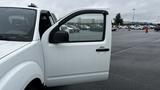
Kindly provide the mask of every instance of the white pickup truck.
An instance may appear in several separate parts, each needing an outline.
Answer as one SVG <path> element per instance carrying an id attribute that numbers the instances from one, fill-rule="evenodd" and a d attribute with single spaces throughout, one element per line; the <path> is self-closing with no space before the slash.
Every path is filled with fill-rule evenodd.
<path id="1" fill-rule="evenodd" d="M 67 85 L 86 82 L 90 82 L 104 80 L 108 78 L 109 74 L 109 70 L 111 51 L 111 20 L 109 14 L 106 10 L 90 9 L 80 10 L 73 12 L 67 15 L 63 18 L 57 21 L 49 11 L 40 9 L 35 7 L 0 7 L 0 69 L 0 90 L 41 90 L 43 86 L 51 87 L 56 86 Z M 76 32 L 69 33 L 61 26 L 65 26 L 64 25 Z"/>

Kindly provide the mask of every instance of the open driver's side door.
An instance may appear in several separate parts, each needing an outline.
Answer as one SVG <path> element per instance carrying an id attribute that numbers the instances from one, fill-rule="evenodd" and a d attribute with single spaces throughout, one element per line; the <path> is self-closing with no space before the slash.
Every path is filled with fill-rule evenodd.
<path id="1" fill-rule="evenodd" d="M 54 25 L 47 30 L 44 34 L 42 38 L 42 41 L 45 59 L 45 76 L 47 86 L 51 86 L 64 85 L 77 83 L 94 81 L 105 80 L 108 78 L 109 74 L 109 70 L 111 51 L 111 21 L 109 17 L 109 13 L 105 10 L 79 10 L 71 14 L 60 20 Z"/>

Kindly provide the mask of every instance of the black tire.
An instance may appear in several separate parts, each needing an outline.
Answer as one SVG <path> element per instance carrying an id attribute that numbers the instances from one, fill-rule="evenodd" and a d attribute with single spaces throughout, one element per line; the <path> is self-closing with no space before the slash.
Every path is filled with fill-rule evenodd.
<path id="1" fill-rule="evenodd" d="M 38 81 L 34 80 L 36 81 L 31 82 L 24 90 L 45 90 L 44 86 Z"/>
<path id="2" fill-rule="evenodd" d="M 30 86 L 25 89 L 26 90 L 43 90 L 35 86 Z"/>

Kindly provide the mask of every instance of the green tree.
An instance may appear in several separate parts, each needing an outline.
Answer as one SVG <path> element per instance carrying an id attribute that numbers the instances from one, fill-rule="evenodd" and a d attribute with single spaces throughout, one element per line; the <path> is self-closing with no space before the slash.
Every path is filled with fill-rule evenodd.
<path id="1" fill-rule="evenodd" d="M 120 13 L 118 13 L 114 19 L 114 25 L 119 26 L 119 25 L 123 25 L 123 20 Z"/>

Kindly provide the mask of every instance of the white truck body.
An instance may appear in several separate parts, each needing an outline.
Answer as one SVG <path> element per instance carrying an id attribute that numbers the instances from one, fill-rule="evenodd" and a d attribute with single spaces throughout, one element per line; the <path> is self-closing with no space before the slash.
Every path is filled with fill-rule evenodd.
<path id="1" fill-rule="evenodd" d="M 33 40 L 28 42 L 24 41 L 16 41 L 0 40 L 0 90 L 25 90 L 26 86 L 33 80 L 35 79 L 39 79 L 43 85 L 50 87 L 55 86 L 74 84 L 77 83 L 90 82 L 94 81 L 107 80 L 109 75 L 109 70 L 111 51 L 111 20 L 109 14 L 107 14 L 107 11 L 103 10 L 79 10 L 72 13 L 68 15 L 54 24 L 48 29 L 43 33 L 42 37 L 40 37 L 39 32 L 39 26 L 41 9 L 33 8 L 23 8 L 26 9 L 31 9 L 36 10 L 36 18 L 34 32 L 33 36 Z M 94 13 L 95 11 L 95 14 L 101 14 L 105 15 L 104 32 L 104 39 L 100 41 L 87 41 L 58 43 L 50 43 L 48 39 L 50 38 L 50 34 L 62 21 L 71 16 L 73 18 L 79 14 L 81 15 L 90 13 Z M 78 12 L 75 16 L 73 15 Z M 18 8 L 20 7 L 15 7 Z M 95 50 L 98 49 L 97 51 Z"/>

